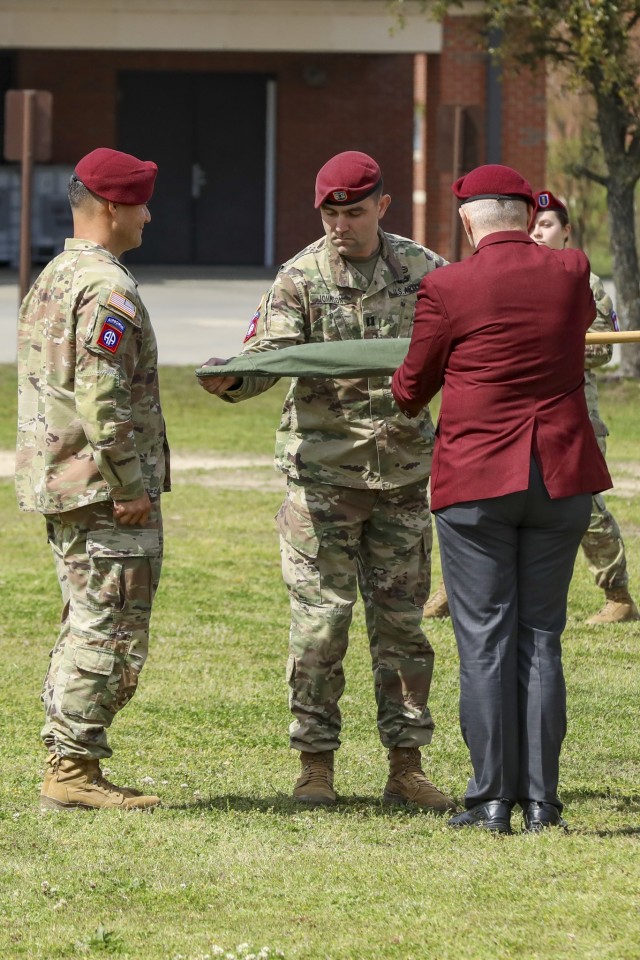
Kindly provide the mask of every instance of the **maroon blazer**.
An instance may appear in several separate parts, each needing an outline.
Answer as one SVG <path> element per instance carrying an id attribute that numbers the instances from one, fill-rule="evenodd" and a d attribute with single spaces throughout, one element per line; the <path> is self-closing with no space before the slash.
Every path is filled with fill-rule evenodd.
<path id="1" fill-rule="evenodd" d="M 456 503 L 505 495 L 527 489 L 532 452 L 552 499 L 607 489 L 612 483 L 589 420 L 584 391 L 584 337 L 597 313 L 589 285 L 589 265 L 586 256 L 579 250 L 554 251 L 537 244 L 521 231 L 504 231 L 485 236 L 469 259 L 430 273 L 420 284 L 409 354 L 392 379 L 392 391 L 401 411 L 412 417 L 442 388 L 442 404 L 437 428 L 431 482 L 431 505 L 436 510 Z"/>

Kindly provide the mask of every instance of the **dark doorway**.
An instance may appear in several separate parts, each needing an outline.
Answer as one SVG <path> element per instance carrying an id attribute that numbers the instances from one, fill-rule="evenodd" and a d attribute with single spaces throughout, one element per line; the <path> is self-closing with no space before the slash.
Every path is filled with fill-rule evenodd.
<path id="1" fill-rule="evenodd" d="M 127 262 L 170 264 L 262 265 L 265 261 L 265 226 L 267 222 L 267 204 L 273 199 L 266 196 L 267 144 L 267 93 L 269 77 L 259 74 L 198 73 L 129 71 L 119 73 L 118 126 L 118 149 L 158 163 L 159 171 L 150 208 L 153 223 L 145 232 L 143 247 L 127 255 Z"/>
<path id="2" fill-rule="evenodd" d="M 15 88 L 16 85 L 13 80 L 15 59 L 13 52 L 8 53 L 3 51 L 0 54 L 0 143 L 4 143 L 5 131 L 4 121 L 5 107 L 5 97 L 8 90 Z"/>

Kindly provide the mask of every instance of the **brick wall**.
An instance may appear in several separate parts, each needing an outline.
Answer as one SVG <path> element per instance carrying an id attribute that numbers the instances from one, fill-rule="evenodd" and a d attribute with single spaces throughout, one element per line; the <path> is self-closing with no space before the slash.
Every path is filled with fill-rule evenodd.
<path id="1" fill-rule="evenodd" d="M 471 252 L 465 236 L 458 226 L 457 205 L 450 188 L 452 181 L 476 165 L 487 162 L 486 127 L 486 103 L 488 59 L 479 46 L 479 20 L 471 17 L 456 17 L 445 20 L 442 53 L 427 57 L 427 192 L 425 233 L 427 245 L 453 259 Z M 535 186 L 544 182 L 546 149 L 546 108 L 544 71 L 534 74 L 528 71 L 517 74 L 505 70 L 502 80 L 502 129 L 500 162 L 517 168 Z M 459 168 L 454 170 L 453 130 L 456 106 L 465 107 L 466 156 L 461 157 Z M 454 243 L 455 230 L 459 233 L 458 242 Z"/>
<path id="2" fill-rule="evenodd" d="M 360 149 L 377 157 L 394 200 L 384 222 L 389 230 L 409 236 L 412 225 L 413 56 L 407 55 L 333 55 L 189 53 L 146 52 L 135 54 L 105 51 L 77 52 L 24 51 L 18 55 L 17 79 L 20 86 L 52 90 L 54 101 L 53 163 L 72 163 L 97 145 L 116 145 L 116 103 L 118 70 L 241 71 L 267 73 L 277 79 L 277 141 L 276 258 L 281 262 L 322 233 L 319 215 L 312 207 L 316 170 L 334 153 L 348 149 Z M 223 127 L 233 122 L 226 116 Z"/>
<path id="3" fill-rule="evenodd" d="M 426 56 L 394 55 L 283 54 L 204 52 L 188 53 L 96 51 L 16 51 L 14 83 L 18 86 L 47 89 L 54 94 L 53 163 L 72 163 L 97 145 L 116 145 L 117 77 L 119 70 L 254 72 L 270 74 L 277 80 L 276 189 L 276 260 L 286 259 L 321 233 L 318 213 L 313 209 L 313 188 L 316 171 L 334 152 L 356 148 L 372 154 L 381 163 L 392 202 L 384 222 L 388 231 L 414 236 L 444 255 L 450 257 L 452 232 L 457 221 L 450 186 L 454 177 L 452 141 L 455 106 L 466 107 L 467 151 L 460 170 L 486 161 L 485 122 L 487 59 L 478 46 L 479 26 L 475 17 L 454 17 L 445 21 L 442 54 Z M 505 75 L 502 85 L 502 161 L 518 168 L 537 187 L 544 182 L 546 113 L 544 75 Z M 426 104 L 422 154 L 414 168 L 414 95 Z M 232 113 L 221 120 L 221 130 L 232 124 Z M 466 252 L 466 238 L 460 238 L 460 252 Z M 426 191 L 426 205 L 419 204 Z"/>

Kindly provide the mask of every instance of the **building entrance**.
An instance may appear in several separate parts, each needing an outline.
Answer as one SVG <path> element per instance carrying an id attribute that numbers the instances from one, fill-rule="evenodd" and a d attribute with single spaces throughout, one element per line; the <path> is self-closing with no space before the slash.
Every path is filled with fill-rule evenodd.
<path id="1" fill-rule="evenodd" d="M 145 234 L 142 248 L 127 254 L 127 262 L 169 264 L 269 265 L 273 262 L 274 194 L 273 174 L 274 84 L 265 74 L 220 73 L 212 72 L 125 71 L 118 74 L 118 149 L 158 163 L 159 171 L 150 208 L 153 223 Z"/>

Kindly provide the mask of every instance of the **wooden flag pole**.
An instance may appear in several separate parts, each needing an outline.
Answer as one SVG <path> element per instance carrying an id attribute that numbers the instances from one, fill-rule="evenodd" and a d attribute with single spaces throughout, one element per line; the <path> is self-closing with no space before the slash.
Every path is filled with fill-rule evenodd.
<path id="1" fill-rule="evenodd" d="M 614 331 L 609 332 L 587 332 L 585 338 L 586 344 L 599 343 L 619 343 L 621 344 L 633 342 L 640 342 L 640 330 Z"/>

